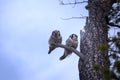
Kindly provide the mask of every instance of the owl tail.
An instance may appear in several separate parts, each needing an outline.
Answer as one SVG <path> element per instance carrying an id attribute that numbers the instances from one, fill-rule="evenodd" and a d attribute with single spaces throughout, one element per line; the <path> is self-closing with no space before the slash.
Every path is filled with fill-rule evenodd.
<path id="1" fill-rule="evenodd" d="M 60 60 L 62 60 L 66 58 L 65 54 L 63 54 L 60 58 Z"/>
<path id="2" fill-rule="evenodd" d="M 48 55 L 49 54 L 56 48 L 54 47 L 49 47 Z"/>
<path id="3" fill-rule="evenodd" d="M 65 50 L 64 53 L 60 58 L 60 60 L 66 59 L 65 58 L 69 55 L 70 55 L 69 51 L 67 50 Z"/>

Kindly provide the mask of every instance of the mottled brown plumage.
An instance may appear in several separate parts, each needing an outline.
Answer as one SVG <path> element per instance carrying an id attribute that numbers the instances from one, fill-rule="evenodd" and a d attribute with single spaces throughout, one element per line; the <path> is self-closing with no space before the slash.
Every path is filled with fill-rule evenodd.
<path id="1" fill-rule="evenodd" d="M 76 49 L 78 45 L 78 38 L 77 40 L 78 36 L 75 34 L 71 34 L 67 40 L 66 41 L 66 46 L 72 47 Z M 62 60 L 66 58 L 66 57 L 72 53 L 71 51 L 65 49 L 64 53 L 60 58 L 60 60 Z"/>
<path id="2" fill-rule="evenodd" d="M 53 51 L 56 47 L 53 45 L 56 43 L 60 43 L 61 45 L 62 41 L 62 38 L 59 30 L 54 30 L 51 35 L 48 42 L 49 44 L 49 49 L 48 54 L 52 53 L 50 52 Z"/>

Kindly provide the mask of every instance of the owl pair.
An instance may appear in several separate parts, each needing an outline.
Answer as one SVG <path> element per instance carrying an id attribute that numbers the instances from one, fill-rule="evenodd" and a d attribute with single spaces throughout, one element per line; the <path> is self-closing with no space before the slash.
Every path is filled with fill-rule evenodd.
<path id="1" fill-rule="evenodd" d="M 52 53 L 50 52 L 52 51 L 57 47 L 53 45 L 56 43 L 57 43 L 61 44 L 62 42 L 62 38 L 59 30 L 54 30 L 51 35 L 49 41 L 49 49 L 48 54 Z M 71 34 L 67 40 L 66 41 L 66 46 L 72 47 L 76 49 L 78 45 L 78 36 L 75 34 Z M 60 60 L 62 60 L 66 58 L 66 57 L 72 53 L 71 51 L 65 49 L 64 52 L 64 53 L 60 58 Z"/>

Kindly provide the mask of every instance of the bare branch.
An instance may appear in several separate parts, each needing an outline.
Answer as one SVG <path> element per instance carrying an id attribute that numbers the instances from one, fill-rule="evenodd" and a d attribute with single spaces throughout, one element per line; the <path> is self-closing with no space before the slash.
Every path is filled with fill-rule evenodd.
<path id="1" fill-rule="evenodd" d="M 66 18 L 62 18 L 60 19 L 65 20 L 76 19 L 84 19 L 88 16 L 83 16 L 81 17 L 74 17 Z"/>
<path id="2" fill-rule="evenodd" d="M 81 60 L 84 60 L 85 59 L 83 54 L 75 49 L 71 47 L 65 46 L 67 45 L 59 44 L 53 44 L 57 47 L 59 47 L 64 48 L 75 53 L 75 54 L 81 58 Z"/>
<path id="3" fill-rule="evenodd" d="M 108 25 L 115 27 L 116 27 L 120 28 L 120 25 L 119 25 L 112 23 L 108 23 Z"/>
<path id="4" fill-rule="evenodd" d="M 64 3 L 62 0 L 59 0 L 61 5 L 74 5 L 78 4 L 87 3 L 89 1 L 84 1 L 78 2 L 75 0 L 75 2 Z"/>

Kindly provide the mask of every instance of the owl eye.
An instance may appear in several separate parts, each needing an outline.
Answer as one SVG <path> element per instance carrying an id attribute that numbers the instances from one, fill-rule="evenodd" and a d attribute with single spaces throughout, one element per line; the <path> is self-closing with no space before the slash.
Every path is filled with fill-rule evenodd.
<path id="1" fill-rule="evenodd" d="M 60 36 L 60 34 L 57 35 Z"/>
<path id="2" fill-rule="evenodd" d="M 52 33 L 53 36 L 56 36 L 57 33 L 54 31 Z"/>
<path id="3" fill-rule="evenodd" d="M 71 38 L 73 38 L 74 34 L 73 35 L 72 33 Z"/>
<path id="4" fill-rule="evenodd" d="M 59 32 L 58 30 L 57 35 L 60 36 L 60 31 Z"/>

